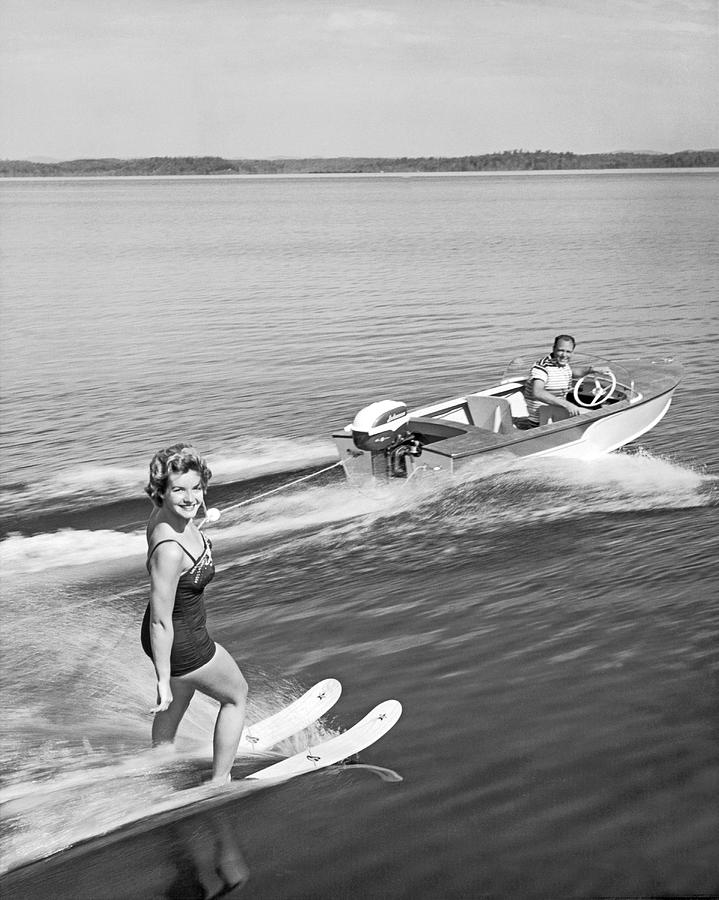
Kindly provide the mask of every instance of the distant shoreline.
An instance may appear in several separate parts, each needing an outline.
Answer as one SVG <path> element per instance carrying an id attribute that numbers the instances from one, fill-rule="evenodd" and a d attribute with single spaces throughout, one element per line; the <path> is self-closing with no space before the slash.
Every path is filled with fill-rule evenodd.
<path id="1" fill-rule="evenodd" d="M 540 172 L 569 172 L 683 169 L 703 169 L 719 167 L 719 150 L 683 151 L 671 154 L 635 153 L 576 154 L 568 152 L 514 150 L 476 156 L 450 157 L 387 158 L 349 157 L 258 160 L 254 159 L 226 159 L 219 157 L 152 157 L 136 159 L 83 159 L 51 163 L 22 160 L 0 160 L 0 178 L 93 177 L 223 176 L 374 175 L 407 175 Z"/>
<path id="2" fill-rule="evenodd" d="M 264 180 L 359 179 L 413 179 L 436 178 L 487 178 L 513 176 L 519 177 L 594 176 L 657 174 L 677 174 L 694 175 L 719 173 L 719 166 L 713 167 L 701 167 L 653 168 L 539 170 L 506 170 L 463 172 L 405 172 L 371 173 L 352 172 L 342 173 L 316 173 L 234 174 L 207 175 L 201 174 L 166 175 L 153 174 L 143 175 L 56 175 L 34 176 L 0 176 L 0 182 L 41 182 L 126 180 L 131 181 L 173 180 L 177 181 L 204 180 L 230 181 L 237 180 Z"/>

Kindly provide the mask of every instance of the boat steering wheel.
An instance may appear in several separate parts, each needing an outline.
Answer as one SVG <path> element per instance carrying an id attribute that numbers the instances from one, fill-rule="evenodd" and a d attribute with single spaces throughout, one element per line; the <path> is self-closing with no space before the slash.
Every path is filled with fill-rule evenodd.
<path id="1" fill-rule="evenodd" d="M 595 408 L 611 398 L 617 386 L 617 379 L 613 372 L 607 370 L 606 372 L 598 373 L 588 373 L 581 377 L 576 383 L 572 392 L 574 400 L 577 405 L 586 408 Z M 580 399 L 580 391 L 581 387 L 586 380 L 593 379 L 593 387 L 591 390 L 592 398 L 589 400 Z"/>

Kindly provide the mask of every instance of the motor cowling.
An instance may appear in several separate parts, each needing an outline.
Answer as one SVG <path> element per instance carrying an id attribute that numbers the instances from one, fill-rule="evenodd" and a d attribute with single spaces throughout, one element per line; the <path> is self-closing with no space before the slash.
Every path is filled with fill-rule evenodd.
<path id="1" fill-rule="evenodd" d="M 406 403 L 390 400 L 386 400 L 373 403 L 358 412 L 349 428 L 352 435 L 354 444 L 361 450 L 375 452 L 388 450 L 409 437 L 405 427 L 408 420 Z"/>

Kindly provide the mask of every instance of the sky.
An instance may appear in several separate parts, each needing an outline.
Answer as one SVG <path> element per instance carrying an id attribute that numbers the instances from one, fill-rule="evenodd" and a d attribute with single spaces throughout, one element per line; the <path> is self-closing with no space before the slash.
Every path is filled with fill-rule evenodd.
<path id="1" fill-rule="evenodd" d="M 288 0 L 0 0 L 0 159 L 67 159 L 77 158 L 210 155 L 231 158 L 366 156 L 462 156 L 512 149 L 590 152 L 719 148 L 719 0 Z"/>

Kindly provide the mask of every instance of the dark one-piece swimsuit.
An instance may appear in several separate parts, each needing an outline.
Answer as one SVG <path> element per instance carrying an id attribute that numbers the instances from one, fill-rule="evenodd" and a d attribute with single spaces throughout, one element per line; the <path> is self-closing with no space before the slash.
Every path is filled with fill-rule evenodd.
<path id="1" fill-rule="evenodd" d="M 204 588 L 216 574 L 211 553 L 211 542 L 203 535 L 205 545 L 202 554 L 195 560 L 179 542 L 171 539 L 160 541 L 153 547 L 148 556 L 148 565 L 153 553 L 161 544 L 169 542 L 178 543 L 193 562 L 192 567 L 181 575 L 178 581 L 172 615 L 174 635 L 170 658 L 171 676 L 178 676 L 187 674 L 203 666 L 213 658 L 216 648 L 206 629 L 206 615 L 204 601 Z M 150 619 L 151 611 L 149 603 L 141 626 L 141 641 L 144 652 L 153 660 L 150 636 Z"/>

